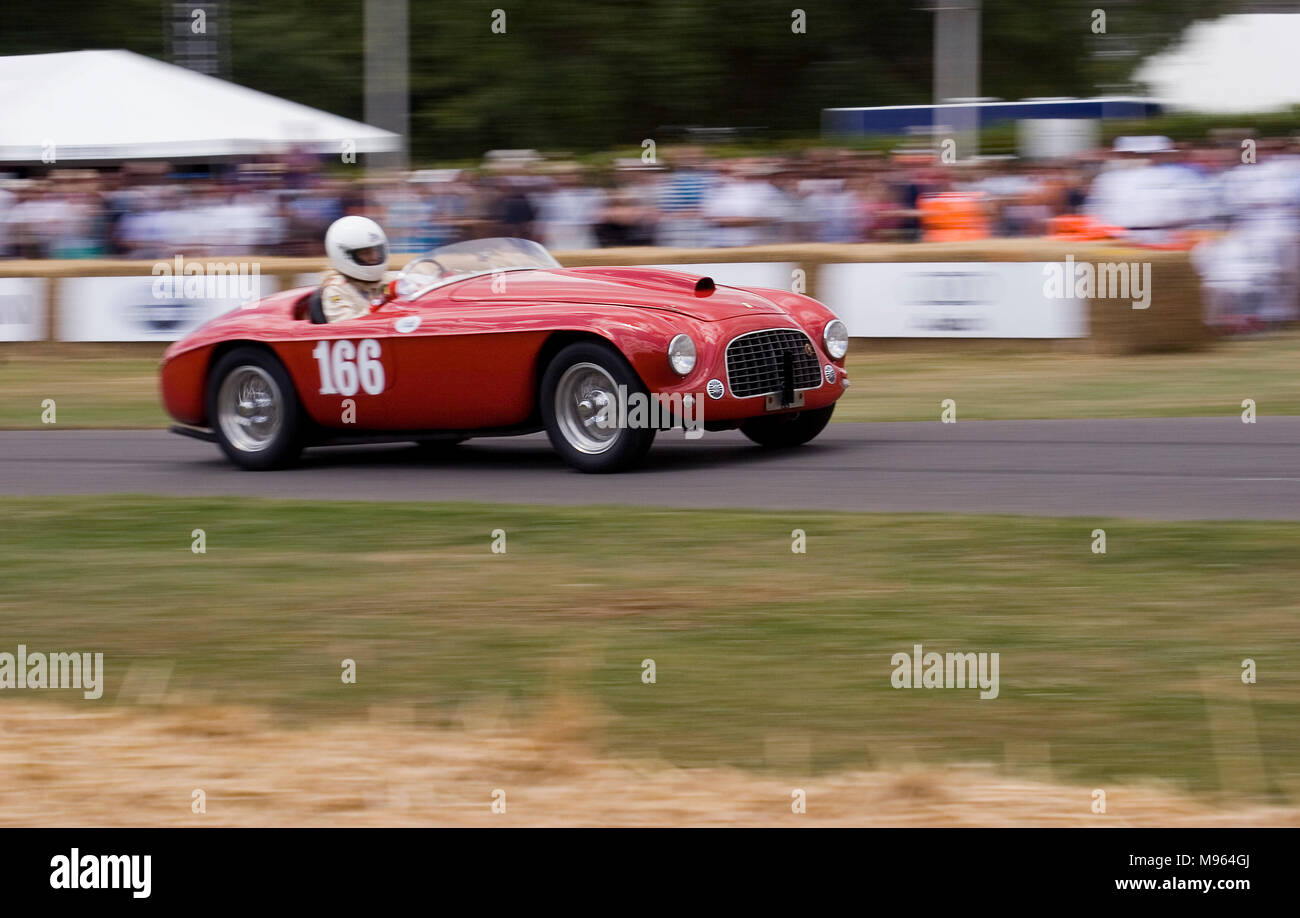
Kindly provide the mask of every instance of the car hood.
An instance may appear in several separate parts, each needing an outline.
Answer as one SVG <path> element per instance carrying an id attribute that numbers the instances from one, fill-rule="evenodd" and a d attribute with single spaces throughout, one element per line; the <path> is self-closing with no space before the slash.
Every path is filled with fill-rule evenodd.
<path id="1" fill-rule="evenodd" d="M 502 302 L 564 303 L 616 305 L 671 311 L 704 321 L 717 321 L 743 315 L 785 312 L 781 308 L 760 294 L 741 288 L 718 285 L 703 275 L 653 268 L 629 267 L 585 267 L 565 269 L 540 269 L 479 276 L 453 285 L 448 292 L 451 299 Z"/>

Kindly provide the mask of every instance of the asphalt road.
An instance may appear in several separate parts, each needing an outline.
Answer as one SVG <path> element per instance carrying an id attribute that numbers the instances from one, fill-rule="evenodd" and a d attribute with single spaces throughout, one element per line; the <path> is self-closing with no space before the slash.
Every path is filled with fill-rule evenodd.
<path id="1" fill-rule="evenodd" d="M 192 496 L 235 495 L 308 499 L 444 500 L 705 507 L 993 513 L 1170 519 L 1300 519 L 1300 417 L 1264 418 L 1249 426 L 1234 415 L 1225 418 L 934 422 L 831 425 L 813 444 L 789 452 L 767 453 L 732 431 L 687 442 L 679 431 L 661 435 L 644 469 L 618 475 L 594 476 L 573 472 L 560 462 L 543 436 L 472 441 L 457 448 L 451 458 L 426 459 L 405 445 L 336 448 L 307 451 L 301 468 L 267 473 L 243 472 L 229 465 L 214 445 L 159 431 L 30 430 L 0 432 L 0 495 L 135 493 Z"/>

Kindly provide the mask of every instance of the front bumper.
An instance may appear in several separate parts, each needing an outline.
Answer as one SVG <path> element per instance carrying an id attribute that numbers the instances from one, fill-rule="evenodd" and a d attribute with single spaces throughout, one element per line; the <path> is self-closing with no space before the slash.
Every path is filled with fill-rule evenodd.
<path id="1" fill-rule="evenodd" d="M 646 382 L 663 398 L 692 396 L 701 407 L 704 422 L 735 421 L 775 414 L 823 408 L 835 403 L 850 385 L 843 359 L 835 360 L 825 353 L 818 330 L 816 334 L 791 320 L 775 321 L 778 317 L 768 314 L 713 323 L 706 329 L 704 342 L 697 341 L 698 366 L 687 376 Z M 754 395 L 738 396 L 732 392 L 727 360 L 727 346 L 738 337 L 776 329 L 793 329 L 803 332 L 812 344 L 819 372 L 816 386 L 790 386 L 788 377 Z"/>

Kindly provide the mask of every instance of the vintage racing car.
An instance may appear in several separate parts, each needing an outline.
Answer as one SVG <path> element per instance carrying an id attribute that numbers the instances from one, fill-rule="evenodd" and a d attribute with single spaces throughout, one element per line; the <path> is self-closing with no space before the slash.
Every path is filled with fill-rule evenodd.
<path id="1" fill-rule="evenodd" d="M 161 367 L 162 398 L 178 432 L 215 441 L 234 463 L 248 469 L 271 469 L 292 463 L 306 445 L 404 440 L 450 444 L 472 437 L 523 434 L 545 429 L 554 447 L 572 467 L 595 473 L 624 469 L 645 456 L 659 428 L 738 429 L 764 447 L 788 447 L 808 442 L 824 428 L 848 382 L 844 364 L 848 331 L 830 310 L 809 296 L 769 289 L 728 287 L 698 275 L 646 267 L 562 268 L 542 246 L 523 239 L 495 238 L 446 245 L 410 262 L 367 316 L 325 325 L 318 287 L 279 292 L 220 316 L 167 348 Z"/>

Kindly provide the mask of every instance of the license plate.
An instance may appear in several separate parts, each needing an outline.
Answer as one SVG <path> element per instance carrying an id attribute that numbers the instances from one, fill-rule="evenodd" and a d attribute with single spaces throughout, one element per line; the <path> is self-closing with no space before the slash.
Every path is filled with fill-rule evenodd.
<path id="1" fill-rule="evenodd" d="M 804 405 L 804 391 L 798 391 L 794 393 L 794 398 L 790 403 L 786 404 L 782 402 L 782 397 L 780 393 L 770 394 L 766 396 L 765 404 L 766 410 L 771 411 L 801 407 Z"/>

